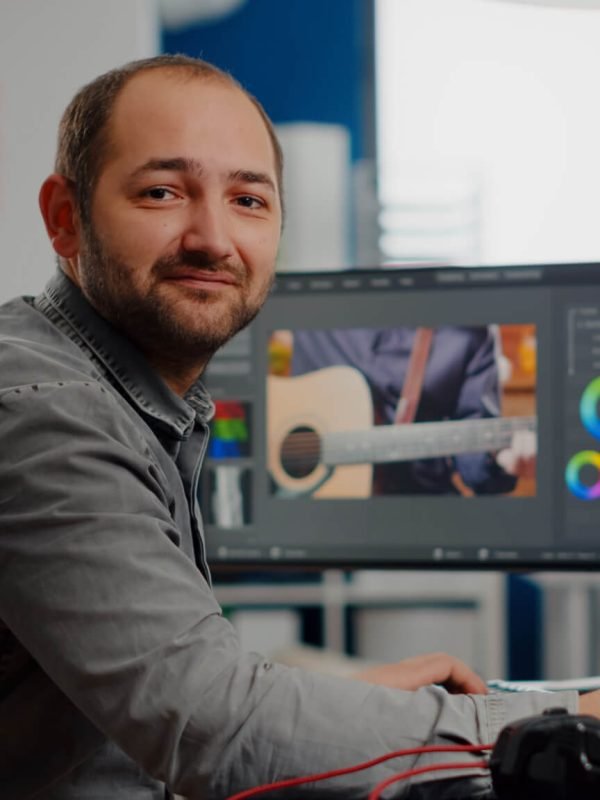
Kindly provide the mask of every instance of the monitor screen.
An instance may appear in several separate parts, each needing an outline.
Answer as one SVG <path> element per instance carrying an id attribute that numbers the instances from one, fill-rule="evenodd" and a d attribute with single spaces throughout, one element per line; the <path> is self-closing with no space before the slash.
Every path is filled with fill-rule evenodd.
<path id="1" fill-rule="evenodd" d="M 596 568 L 600 563 L 600 264 L 463 268 L 380 269 L 278 275 L 272 294 L 256 320 L 215 355 L 204 376 L 216 407 L 200 491 L 212 565 L 358 567 Z"/>

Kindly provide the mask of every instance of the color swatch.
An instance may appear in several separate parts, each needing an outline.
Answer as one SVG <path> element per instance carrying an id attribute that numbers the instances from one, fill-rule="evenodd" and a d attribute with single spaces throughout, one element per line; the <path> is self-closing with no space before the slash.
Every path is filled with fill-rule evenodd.
<path id="1" fill-rule="evenodd" d="M 600 398 L 600 376 L 590 382 L 583 392 L 580 403 L 580 414 L 581 420 L 584 426 L 589 433 L 596 438 L 600 440 L 600 418 L 598 414 L 598 410 Z"/>
<path id="2" fill-rule="evenodd" d="M 569 489 L 575 496 L 585 500 L 592 500 L 600 498 L 600 453 L 590 450 L 586 450 L 575 454 L 568 462 L 565 475 L 567 485 Z M 592 467 L 596 472 L 596 481 L 593 485 L 589 486 L 583 483 L 580 478 L 580 472 L 586 467 Z"/>

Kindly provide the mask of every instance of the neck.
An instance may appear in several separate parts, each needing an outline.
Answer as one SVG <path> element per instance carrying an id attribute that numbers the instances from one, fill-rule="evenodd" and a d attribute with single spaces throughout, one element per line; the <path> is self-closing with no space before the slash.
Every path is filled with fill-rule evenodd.
<path id="1" fill-rule="evenodd" d="M 180 361 L 168 358 L 163 358 L 154 354 L 146 354 L 147 359 L 150 364 L 174 393 L 183 397 L 193 384 L 199 379 L 208 362 L 208 358 L 200 362 L 198 360 L 191 364 L 184 364 Z"/>

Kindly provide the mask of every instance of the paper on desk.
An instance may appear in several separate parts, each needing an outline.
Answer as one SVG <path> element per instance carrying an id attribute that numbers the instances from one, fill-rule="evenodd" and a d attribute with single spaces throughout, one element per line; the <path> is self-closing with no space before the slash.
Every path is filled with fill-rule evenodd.
<path id="1" fill-rule="evenodd" d="M 497 679 L 487 681 L 488 688 L 493 691 L 521 692 L 534 691 L 548 691 L 546 692 L 569 690 L 575 690 L 579 692 L 585 692 L 600 689 L 600 676 L 593 676 L 570 679 L 548 680 L 512 681 Z"/>

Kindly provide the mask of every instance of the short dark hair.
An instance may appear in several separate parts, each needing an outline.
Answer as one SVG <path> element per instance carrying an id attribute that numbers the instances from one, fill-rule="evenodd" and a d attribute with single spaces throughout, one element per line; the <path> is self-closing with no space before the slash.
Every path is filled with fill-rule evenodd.
<path id="1" fill-rule="evenodd" d="M 59 127 L 57 152 L 55 162 L 55 171 L 69 179 L 73 183 L 77 206 L 83 223 L 88 224 L 91 220 L 91 199 L 108 152 L 109 142 L 107 131 L 116 99 L 123 88 L 130 79 L 141 72 L 155 69 L 182 70 L 190 77 L 197 77 L 211 81 L 220 81 L 241 90 L 255 106 L 265 125 L 273 147 L 277 181 L 281 201 L 283 205 L 283 154 L 271 121 L 258 100 L 241 86 L 238 81 L 229 74 L 208 62 L 181 54 L 173 55 L 164 55 L 133 61 L 103 74 L 80 89 L 68 105 L 62 117 Z"/>

